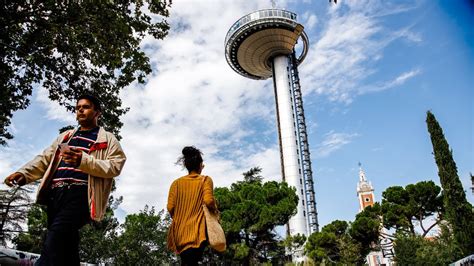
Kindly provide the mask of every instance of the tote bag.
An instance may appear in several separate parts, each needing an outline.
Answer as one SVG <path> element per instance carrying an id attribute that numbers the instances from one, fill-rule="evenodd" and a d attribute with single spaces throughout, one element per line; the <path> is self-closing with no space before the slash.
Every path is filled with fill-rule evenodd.
<path id="1" fill-rule="evenodd" d="M 224 252 L 226 249 L 226 241 L 224 232 L 219 222 L 218 214 L 210 212 L 206 205 L 203 203 L 203 209 L 205 218 L 207 235 L 209 244 L 211 248 L 219 252 Z M 202 183 L 204 184 L 206 177 L 205 175 Z"/>

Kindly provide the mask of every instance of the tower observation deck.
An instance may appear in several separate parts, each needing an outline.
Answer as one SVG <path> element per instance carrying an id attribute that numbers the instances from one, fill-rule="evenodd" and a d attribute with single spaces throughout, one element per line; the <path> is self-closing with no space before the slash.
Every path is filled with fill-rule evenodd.
<path id="1" fill-rule="evenodd" d="M 297 67 L 304 59 L 307 53 L 309 44 L 307 36 L 304 31 L 304 27 L 296 21 L 296 14 L 285 10 L 275 9 L 267 9 L 254 12 L 244 16 L 238 20 L 232 25 L 225 38 L 225 52 L 226 60 L 233 70 L 245 77 L 253 79 L 266 79 L 273 77 L 279 138 L 282 176 L 283 180 L 296 189 L 299 199 L 296 215 L 291 218 L 287 226 L 287 234 L 303 234 L 307 236 L 319 230 L 309 147 L 304 112 L 302 95 Z M 297 58 L 294 47 L 300 38 L 303 43 L 303 48 L 301 53 Z"/>

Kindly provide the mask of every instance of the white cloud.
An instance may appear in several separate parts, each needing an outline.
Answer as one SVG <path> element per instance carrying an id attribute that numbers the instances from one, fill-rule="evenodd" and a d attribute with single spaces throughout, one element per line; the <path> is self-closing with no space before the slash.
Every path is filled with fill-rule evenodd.
<path id="1" fill-rule="evenodd" d="M 350 143 L 354 138 L 359 136 L 359 134 L 355 133 L 350 134 L 346 133 L 338 133 L 333 131 L 329 131 L 325 136 L 322 142 L 316 146 L 316 150 L 314 153 L 314 158 L 321 158 L 326 157 L 336 151 L 341 149 L 344 146 Z"/>
<path id="2" fill-rule="evenodd" d="M 407 28 L 406 28 L 395 34 L 397 38 L 398 37 L 401 37 L 405 38 L 410 41 L 414 43 L 421 43 L 423 40 L 422 35 L 418 33 L 413 31 L 411 31 Z"/>
<path id="3" fill-rule="evenodd" d="M 123 117 L 122 143 L 128 159 L 117 185 L 117 195 L 124 195 L 124 201 L 121 207 L 128 213 L 142 209 L 145 204 L 154 205 L 159 209 L 165 208 L 169 186 L 174 179 L 186 173 L 181 167 L 174 164 L 185 145 L 194 145 L 204 152 L 205 168 L 203 173 L 213 177 L 215 186 L 227 186 L 242 178 L 242 173 L 252 167 L 260 165 L 263 169 L 263 176 L 273 180 L 280 177 L 279 152 L 276 143 L 270 147 L 251 143 L 246 139 L 257 134 L 263 138 L 267 135 L 276 134 L 274 108 L 274 99 L 271 81 L 257 81 L 244 78 L 235 73 L 226 63 L 224 53 L 224 40 L 229 27 L 242 16 L 260 8 L 269 7 L 267 2 L 202 1 L 191 4 L 183 2 L 173 3 L 171 14 L 171 32 L 164 41 L 158 41 L 151 38 L 144 40 L 143 45 L 155 70 L 145 86 L 130 86 L 121 95 L 125 106 L 131 106 L 130 112 Z M 250 121 L 260 121 L 265 129 L 262 133 L 251 126 Z M 272 131 L 266 130 L 268 124 L 273 127 Z"/>
<path id="4" fill-rule="evenodd" d="M 322 35 L 311 43 L 307 58 L 301 65 L 300 70 L 303 84 L 312 84 L 305 87 L 305 94 L 313 92 L 326 96 L 332 101 L 350 104 L 360 92 L 360 87 L 374 87 L 366 84 L 366 79 L 377 71 L 372 65 L 382 58 L 384 48 L 398 38 L 405 38 L 415 42 L 421 41 L 421 38 L 407 28 L 395 32 L 383 27 L 380 22 L 381 16 L 406 11 L 411 7 L 397 6 L 384 4 L 377 1 L 347 1 L 340 4 L 330 6 L 328 10 L 328 22 L 324 25 Z M 404 82 L 390 84 L 391 88 Z"/>
<path id="5" fill-rule="evenodd" d="M 0 147 L 0 180 L 3 181 L 3 179 L 17 170 L 23 165 L 30 160 L 36 155 L 38 154 L 43 150 L 39 150 L 30 143 L 32 142 L 18 142 L 14 139 L 8 142 L 8 146 L 4 146 Z M 2 189 L 7 186 L 1 182 Z"/>
<path id="6" fill-rule="evenodd" d="M 65 123 L 71 125 L 71 124 L 76 125 L 76 120 L 74 119 L 74 115 L 66 110 L 65 108 L 55 101 L 51 101 L 48 97 L 48 91 L 42 87 L 40 85 L 37 89 L 36 99 L 40 104 L 46 111 L 46 118 L 49 120 L 57 120 Z"/>
<path id="7" fill-rule="evenodd" d="M 423 72 L 419 69 L 413 69 L 413 70 L 402 73 L 395 78 L 391 80 L 378 84 L 372 84 L 365 86 L 359 88 L 358 91 L 359 94 L 364 94 L 368 93 L 381 91 L 389 89 L 398 86 L 402 85 L 407 81 L 418 75 Z"/>
<path id="8" fill-rule="evenodd" d="M 416 69 L 411 71 L 405 72 L 400 75 L 388 84 L 387 86 L 395 86 L 403 84 L 408 80 L 417 75 L 421 73 L 422 72 L 418 69 Z"/>
<path id="9" fill-rule="evenodd" d="M 308 11 L 303 14 L 302 19 L 303 21 L 301 22 L 303 26 L 304 26 L 306 31 L 310 31 L 311 30 L 317 25 L 318 21 L 318 19 L 316 15 Z"/>

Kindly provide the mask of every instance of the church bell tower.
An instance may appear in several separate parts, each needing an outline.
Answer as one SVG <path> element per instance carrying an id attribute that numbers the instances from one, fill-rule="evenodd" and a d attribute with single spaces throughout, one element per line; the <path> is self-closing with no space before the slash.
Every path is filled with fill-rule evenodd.
<path id="1" fill-rule="evenodd" d="M 364 209 L 369 206 L 373 206 L 374 204 L 374 190 L 372 185 L 371 182 L 367 181 L 365 174 L 361 167 L 361 165 L 359 162 L 359 181 L 357 187 L 357 193 L 359 201 L 359 212 L 360 212 Z"/>

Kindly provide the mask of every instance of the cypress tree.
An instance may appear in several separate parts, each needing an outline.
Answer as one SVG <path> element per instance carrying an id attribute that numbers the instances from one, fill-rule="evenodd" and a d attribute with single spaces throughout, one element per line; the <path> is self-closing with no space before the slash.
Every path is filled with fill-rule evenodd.
<path id="1" fill-rule="evenodd" d="M 472 185 L 471 189 L 473 194 L 474 194 L 474 176 L 471 174 L 470 173 Z"/>
<path id="2" fill-rule="evenodd" d="M 457 172 L 457 168 L 448 143 L 445 138 L 441 127 L 432 113 L 428 111 L 426 120 L 428 129 L 433 147 L 433 152 L 438 169 L 438 173 L 443 191 L 443 202 L 445 210 L 445 217 L 452 227 L 455 239 L 461 249 L 465 255 L 469 255 L 474 252 L 474 216 L 471 204 L 467 201 L 465 192 L 463 188 Z"/>

